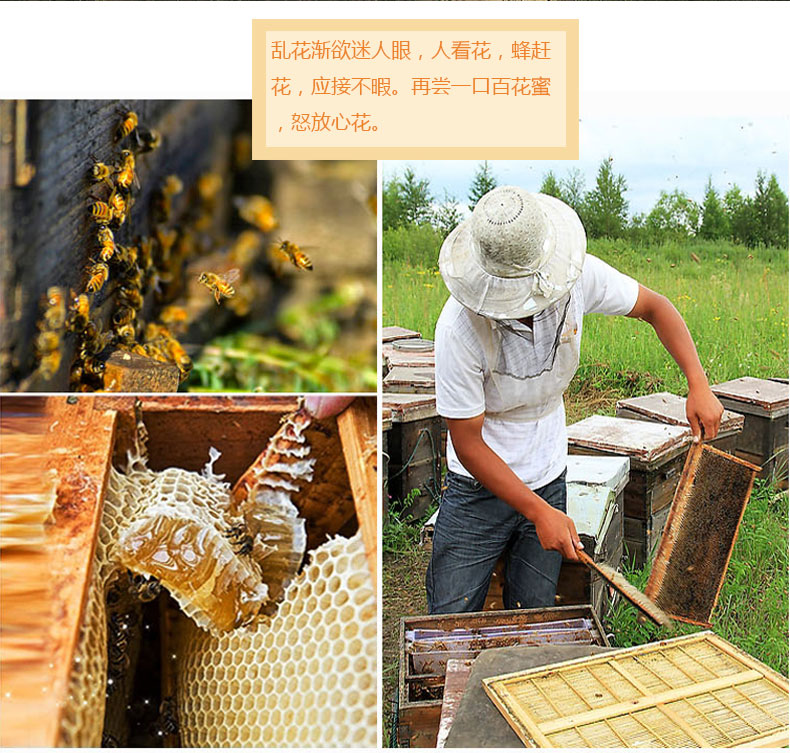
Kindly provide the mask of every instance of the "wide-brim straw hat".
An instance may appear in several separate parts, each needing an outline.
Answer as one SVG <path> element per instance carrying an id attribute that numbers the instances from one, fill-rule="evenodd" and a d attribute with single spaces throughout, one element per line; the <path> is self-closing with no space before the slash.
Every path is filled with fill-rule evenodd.
<path id="1" fill-rule="evenodd" d="M 586 250 L 586 234 L 577 213 L 565 203 L 551 196 L 530 193 L 516 186 L 501 186 L 487 193 L 477 203 L 471 217 L 458 225 L 445 239 L 440 252 L 439 265 L 442 276 L 453 297 L 476 313 L 492 319 L 520 319 L 540 312 L 565 296 L 581 274 Z"/>

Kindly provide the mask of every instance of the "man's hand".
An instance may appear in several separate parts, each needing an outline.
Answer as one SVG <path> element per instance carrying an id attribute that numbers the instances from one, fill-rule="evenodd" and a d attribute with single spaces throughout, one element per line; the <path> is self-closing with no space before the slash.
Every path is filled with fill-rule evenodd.
<path id="1" fill-rule="evenodd" d="M 545 549 L 559 551 L 566 560 L 578 560 L 576 550 L 584 548 L 577 533 L 572 519 L 560 511 L 548 504 L 544 504 L 543 508 L 532 517 L 541 546 Z"/>
<path id="2" fill-rule="evenodd" d="M 686 414 L 694 436 L 694 442 L 698 443 L 704 438 L 710 440 L 717 436 L 723 412 L 723 407 L 717 397 L 713 394 L 708 385 L 704 384 L 694 389 L 690 388 L 686 403 Z"/>

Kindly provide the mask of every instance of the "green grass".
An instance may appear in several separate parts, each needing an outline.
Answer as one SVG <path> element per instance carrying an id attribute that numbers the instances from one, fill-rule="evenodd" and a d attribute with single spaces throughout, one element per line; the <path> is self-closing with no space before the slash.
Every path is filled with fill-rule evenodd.
<path id="1" fill-rule="evenodd" d="M 713 383 L 744 375 L 766 376 L 787 374 L 788 324 L 787 283 L 788 251 L 774 248 L 750 249 L 726 243 L 666 244 L 660 247 L 635 247 L 621 241 L 594 240 L 589 243 L 589 251 L 641 283 L 669 297 L 684 318 L 697 345 L 704 368 Z M 647 325 L 625 317 L 585 316 L 580 367 L 570 393 L 584 389 L 615 389 L 623 396 L 661 389 L 684 394 L 686 390 L 684 377 Z M 435 262 L 439 246 L 423 231 L 400 251 L 401 237 L 388 234 L 384 237 L 383 326 L 395 324 L 420 331 L 424 337 L 432 339 L 435 323 L 448 295 Z"/>
<path id="2" fill-rule="evenodd" d="M 746 510 L 724 583 L 712 619 L 714 632 L 783 674 L 788 675 L 788 496 L 758 480 Z M 658 628 L 651 623 L 639 624 L 637 610 L 621 599 L 606 618 L 607 627 L 613 632 L 615 645 L 625 647 L 695 632 L 702 628 L 676 623 L 669 629 Z M 638 570 L 625 570 L 627 579 L 642 590 L 646 585 L 651 567 L 647 565 Z"/>

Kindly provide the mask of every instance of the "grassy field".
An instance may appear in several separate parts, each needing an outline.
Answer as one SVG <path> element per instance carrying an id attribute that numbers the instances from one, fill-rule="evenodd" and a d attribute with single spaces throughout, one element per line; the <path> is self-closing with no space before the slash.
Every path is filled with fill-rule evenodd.
<path id="1" fill-rule="evenodd" d="M 695 243 L 636 249 L 623 242 L 591 241 L 588 251 L 670 298 L 686 320 L 712 384 L 743 375 L 762 376 L 787 375 L 788 329 L 788 253 L 779 249 L 748 249 L 728 244 Z M 786 675 L 788 670 L 788 495 L 758 482 L 746 512 L 714 617 L 714 631 Z M 617 399 L 662 390 L 686 394 L 685 379 L 647 325 L 627 318 L 596 316 L 585 317 L 580 368 L 565 400 L 569 423 L 594 413 L 613 413 Z M 415 329 L 431 338 L 435 322 L 448 294 L 435 265 L 440 240 L 429 228 L 414 232 L 395 231 L 384 238 L 383 323 Z M 427 559 L 402 519 L 385 521 L 383 679 L 385 720 L 389 718 L 389 705 L 397 680 L 397 625 L 400 615 L 424 613 L 426 608 L 423 581 Z M 670 635 L 639 623 L 634 608 L 620 603 L 606 618 L 607 627 L 615 634 L 615 645 L 630 646 Z M 625 574 L 641 588 L 646 584 L 649 568 Z M 671 634 L 696 631 L 697 627 L 679 626 Z M 390 735 L 385 723 L 385 745 Z"/>

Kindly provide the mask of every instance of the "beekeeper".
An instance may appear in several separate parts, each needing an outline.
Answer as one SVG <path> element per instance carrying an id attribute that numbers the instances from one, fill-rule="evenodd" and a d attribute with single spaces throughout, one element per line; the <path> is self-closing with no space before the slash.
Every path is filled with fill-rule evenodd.
<path id="1" fill-rule="evenodd" d="M 484 194 L 471 215 L 450 233 L 441 247 L 439 269 L 451 294 L 437 322 L 435 336 L 437 410 L 448 426 L 446 483 L 435 528 L 432 556 L 425 580 L 431 614 L 481 610 L 496 561 L 506 554 L 504 602 L 507 609 L 553 605 L 562 558 L 576 559 L 576 550 L 583 548 L 572 520 L 565 513 L 567 439 L 563 396 L 579 364 L 583 316 L 591 312 L 627 316 L 647 321 L 688 379 L 687 416 L 696 439 L 715 437 L 723 410 L 710 388 L 685 322 L 670 301 L 586 252 L 586 235 L 578 215 L 561 200 L 508 185 Z"/>

